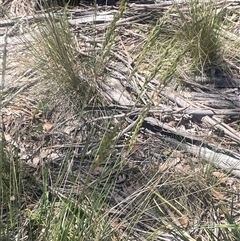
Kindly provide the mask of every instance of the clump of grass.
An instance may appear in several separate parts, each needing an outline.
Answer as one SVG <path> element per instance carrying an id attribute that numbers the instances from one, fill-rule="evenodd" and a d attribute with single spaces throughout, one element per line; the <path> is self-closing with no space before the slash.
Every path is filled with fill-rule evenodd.
<path id="1" fill-rule="evenodd" d="M 163 83 L 168 83 L 185 73 L 189 76 L 202 75 L 213 75 L 216 73 L 227 75 L 232 75 L 232 67 L 235 68 L 238 62 L 239 44 L 239 39 L 235 35 L 234 42 L 231 32 L 233 23 L 229 19 L 230 11 L 224 2 L 220 4 L 213 1 L 199 1 L 191 0 L 181 4 L 175 4 L 164 14 L 148 36 L 148 41 L 145 48 L 140 55 L 138 64 L 135 68 L 141 67 L 146 73 L 146 68 L 150 79 L 156 77 Z"/>
<path id="2" fill-rule="evenodd" d="M 179 42 L 184 45 L 188 44 L 189 53 L 191 58 L 193 67 L 201 73 L 203 73 L 211 68 L 215 68 L 220 69 L 223 67 L 222 64 L 223 47 L 222 34 L 221 30 L 224 23 L 224 16 L 226 12 L 223 3 L 220 7 L 214 1 L 206 2 L 201 2 L 190 0 L 186 5 L 188 6 L 183 10 L 177 7 L 177 12 L 180 18 L 179 24 L 178 39 Z"/>
<path id="3" fill-rule="evenodd" d="M 61 14 L 61 16 L 55 14 L 51 11 L 47 12 L 44 17 L 39 21 L 36 17 L 37 25 L 37 31 L 31 33 L 35 43 L 29 45 L 31 50 L 32 49 L 34 65 L 38 67 L 38 71 L 50 81 L 59 85 L 65 90 L 69 90 L 75 93 L 77 98 L 85 101 L 85 102 L 95 96 L 100 96 L 99 89 L 98 87 L 104 79 L 106 68 L 110 59 L 111 51 L 117 35 L 116 31 L 116 23 L 122 16 L 126 8 L 127 1 L 124 0 L 119 7 L 119 11 L 114 18 L 104 37 L 102 48 L 97 48 L 97 44 L 85 42 L 83 39 L 79 40 L 73 34 L 67 18 L 67 8 L 68 4 L 66 2 L 65 9 Z M 95 27 L 93 23 L 93 32 Z M 82 44 L 78 41 L 83 41 Z"/>
<path id="4" fill-rule="evenodd" d="M 42 21 L 38 23 L 37 33 L 31 33 L 34 39 L 34 43 L 30 45 L 34 58 L 33 59 L 35 65 L 42 76 L 49 82 L 57 84 L 66 90 L 68 90 L 78 95 L 79 100 L 86 100 L 92 97 L 95 88 L 94 81 L 97 78 L 94 76 L 93 65 L 94 61 L 89 57 L 76 51 L 77 42 L 76 42 L 68 24 L 66 12 L 65 11 L 61 17 L 57 17 L 53 12 L 48 12 Z"/>

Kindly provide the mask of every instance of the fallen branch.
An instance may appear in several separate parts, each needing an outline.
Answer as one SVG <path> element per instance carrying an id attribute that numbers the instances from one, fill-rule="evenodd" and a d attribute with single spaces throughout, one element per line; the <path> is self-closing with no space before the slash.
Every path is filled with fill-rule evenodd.
<path id="1" fill-rule="evenodd" d="M 172 144 L 177 148 L 188 152 L 195 156 L 200 158 L 205 161 L 212 164 L 217 167 L 240 178 L 240 159 L 234 158 L 228 155 L 214 151 L 211 150 L 205 147 L 198 147 L 198 146 L 187 143 L 187 144 L 183 143 L 171 138 L 158 135 L 158 137 L 159 137 Z M 227 152 L 231 154 L 231 151 Z"/>

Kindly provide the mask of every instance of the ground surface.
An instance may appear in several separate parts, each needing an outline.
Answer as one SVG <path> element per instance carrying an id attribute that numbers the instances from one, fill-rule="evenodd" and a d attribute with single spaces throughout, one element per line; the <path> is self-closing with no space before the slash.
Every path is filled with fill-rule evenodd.
<path id="1" fill-rule="evenodd" d="M 189 227 L 201 237 L 201 231 L 192 228 L 203 223 L 210 224 L 213 212 L 224 217 L 224 210 L 221 205 L 232 211 L 235 223 L 239 222 L 240 158 L 239 152 L 240 135 L 239 128 L 240 98 L 238 73 L 231 77 L 222 75 L 206 76 L 194 81 L 188 78 L 184 79 L 184 84 L 165 87 L 161 92 L 154 94 L 158 82 L 154 81 L 148 84 L 147 89 L 135 109 L 130 108 L 135 102 L 141 88 L 144 71 L 136 76 L 133 82 L 126 82 L 130 67 L 137 59 L 136 49 L 140 48 L 145 40 L 140 34 L 125 27 L 123 22 L 119 23 L 121 33 L 115 44 L 113 53 L 114 59 L 110 63 L 108 77 L 103 88 L 104 95 L 109 105 L 105 108 L 93 108 L 90 103 L 82 118 L 78 117 L 79 106 L 60 90 L 57 85 L 42 81 L 38 71 L 28 62 L 30 53 L 20 37 L 22 27 L 14 22 L 8 22 L 7 27 L 12 33 L 8 38 L 8 54 L 1 112 L 4 129 L 1 130 L 8 144 L 6 148 L 14 150 L 17 154 L 19 160 L 25 164 L 29 171 L 25 174 L 27 180 L 31 174 L 41 183 L 41 166 L 48 160 L 51 180 L 52 193 L 68 196 L 68 190 L 54 185 L 57 181 L 61 167 L 61 161 L 64 160 L 70 147 L 75 149 L 67 161 L 69 166 L 69 173 L 76 178 L 76 173 L 80 171 L 82 175 L 80 179 L 76 179 L 76 196 L 79 191 L 81 182 L 86 176 L 90 168 L 90 164 L 94 159 L 94 151 L 99 147 L 103 131 L 108 125 L 108 116 L 116 115 L 111 127 L 122 122 L 124 127 L 118 136 L 118 141 L 108 162 L 106 170 L 99 166 L 92 170 L 91 177 L 93 181 L 102 176 L 101 182 L 108 182 L 115 181 L 116 185 L 111 192 L 112 206 L 129 202 L 124 214 L 126 215 L 146 197 L 141 197 L 130 203 L 131 195 L 142 189 L 142 184 L 151 179 L 157 173 L 161 177 L 158 181 L 156 190 L 163 194 L 165 189 L 169 190 L 169 200 L 175 199 L 189 205 L 193 214 L 186 213 L 187 218 L 180 217 L 174 211 L 165 204 L 165 212 L 174 219 L 175 224 L 190 231 Z M 130 152 L 122 147 L 131 134 L 131 129 L 149 99 L 153 103 L 137 134 L 137 140 Z M 27 24 L 26 16 L 33 13 L 31 5 L 16 0 L 5 4 L 12 14 L 17 14 L 23 25 Z M 140 227 L 146 231 L 155 228 L 157 224 L 153 218 L 156 210 L 152 209 L 144 214 L 139 222 Z M 28 208 L 34 208 L 41 195 L 41 190 L 31 188 L 26 185 L 26 191 L 29 195 L 27 202 Z M 127 164 L 119 173 L 109 172 L 116 164 L 118 158 L 127 160 Z M 201 160 L 216 165 L 207 176 L 203 171 L 205 164 Z M 78 36 L 87 32 L 81 31 L 82 23 L 73 25 L 73 32 Z M 6 30 L 6 26 L 1 25 L 1 49 L 4 48 L 4 34 Z M 102 7 L 101 11 L 106 11 L 110 14 L 117 10 L 117 7 Z M 163 231 L 158 240 L 165 239 L 174 240 Z M 133 240 L 140 240 L 137 228 L 133 233 Z M 99 33 L 109 24 L 100 22 Z M 79 163 L 79 158 L 84 151 L 85 155 L 84 162 Z M 88 150 L 83 150 L 88 141 L 92 142 Z M 77 16 L 80 8 L 72 11 L 73 16 Z M 90 7 L 82 7 L 81 11 L 87 13 Z M 143 23 L 136 19 L 135 23 L 140 28 Z M 211 202 L 218 206 L 216 210 L 212 210 Z M 170 177 L 174 180 L 171 184 L 165 181 Z M 204 186 L 214 180 L 215 185 Z M 185 181 L 181 184 L 181 178 L 185 176 Z M 66 180 L 66 188 L 71 182 Z M 124 122 L 119 116 L 126 118 Z M 87 139 L 92 131 L 91 139 Z M 128 229 L 123 225 L 122 230 Z M 131 16 L 124 16 L 129 20 Z M 149 19 L 146 13 L 145 20 Z M 81 21 L 86 21 L 82 16 Z"/>

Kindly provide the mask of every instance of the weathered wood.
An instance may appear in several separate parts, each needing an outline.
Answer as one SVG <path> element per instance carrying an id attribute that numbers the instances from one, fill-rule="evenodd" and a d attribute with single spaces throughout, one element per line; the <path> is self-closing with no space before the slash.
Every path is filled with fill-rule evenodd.
<path id="1" fill-rule="evenodd" d="M 198 146 L 187 143 L 183 143 L 171 138 L 160 136 L 158 137 L 170 143 L 176 147 L 177 148 L 188 152 L 195 156 L 200 158 L 204 161 L 212 164 L 219 168 L 240 178 L 240 159 L 229 156 L 231 155 L 231 151 L 229 149 L 228 151 L 229 155 L 220 152 L 221 149 L 217 148 L 215 150 L 219 149 L 219 151 L 213 151 L 207 148 L 203 147 L 198 147 Z M 231 156 L 234 156 L 234 152 L 233 155 Z"/>
<path id="2" fill-rule="evenodd" d="M 208 125 L 212 128 L 219 130 L 222 132 L 222 136 L 227 136 L 234 141 L 237 141 L 235 142 L 240 143 L 240 133 L 239 133 L 229 126 L 223 123 L 215 117 L 211 118 L 208 116 L 206 116 L 202 118 L 202 121 Z"/>
<path id="3" fill-rule="evenodd" d="M 167 123 L 164 123 L 155 118 L 151 117 L 146 117 L 144 120 L 149 124 L 153 126 L 154 129 L 158 128 L 160 131 L 160 129 L 165 132 L 168 132 L 170 136 L 172 133 L 172 135 L 177 136 L 184 139 L 190 141 L 188 142 L 198 141 L 203 143 L 204 142 L 204 138 L 197 135 L 190 134 L 189 132 L 181 131 L 183 130 L 178 130 L 177 128 L 169 126 Z"/>
<path id="4" fill-rule="evenodd" d="M 98 23 L 109 22 L 113 20 L 114 18 L 114 13 L 110 12 L 103 12 L 99 13 L 95 13 L 82 16 L 75 16 L 74 19 L 70 19 L 69 22 L 72 25 L 77 25 L 85 23 Z"/>
<path id="5" fill-rule="evenodd" d="M 232 109 L 237 107 L 238 109 L 240 106 L 240 95 L 238 95 L 235 93 L 224 93 L 222 94 L 219 90 L 219 92 L 218 94 L 212 93 L 203 93 L 205 92 L 199 93 L 195 92 L 191 92 L 190 96 L 191 100 L 212 108 L 221 109 L 225 109 L 229 108 Z"/>

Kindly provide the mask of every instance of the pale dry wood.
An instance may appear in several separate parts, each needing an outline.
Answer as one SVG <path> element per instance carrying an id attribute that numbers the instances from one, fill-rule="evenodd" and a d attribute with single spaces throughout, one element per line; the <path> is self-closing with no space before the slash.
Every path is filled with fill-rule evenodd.
<path id="1" fill-rule="evenodd" d="M 192 101 L 195 101 L 201 104 L 212 108 L 221 109 L 227 109 L 227 108 L 231 109 L 236 108 L 240 108 L 240 96 L 236 93 L 224 93 L 222 94 L 219 90 L 219 92 L 218 94 L 212 93 L 207 93 L 201 92 L 203 93 L 191 92 L 190 95 L 192 97 L 190 97 Z M 238 92 L 238 91 L 239 90 L 235 91 Z"/>
<path id="2" fill-rule="evenodd" d="M 146 117 L 144 120 L 149 124 L 153 126 L 154 128 L 163 129 L 159 131 L 162 132 L 168 132 L 170 136 L 172 133 L 173 135 L 178 136 L 185 139 L 187 141 L 193 142 L 194 141 L 198 141 L 203 143 L 204 141 L 204 137 L 201 137 L 197 135 L 198 134 L 192 135 L 191 133 L 180 130 L 167 124 L 162 122 L 155 118 L 151 117 Z"/>
<path id="3" fill-rule="evenodd" d="M 107 97 L 111 99 L 111 102 L 116 102 L 117 104 L 125 106 L 126 105 L 134 105 L 134 101 L 133 101 L 129 99 L 125 96 L 124 92 L 121 91 L 115 88 L 111 88 L 108 86 L 104 84 L 102 84 L 102 86 Z"/>
<path id="4" fill-rule="evenodd" d="M 210 118 L 209 116 L 206 116 L 202 118 L 202 121 L 208 125 L 212 128 L 219 130 L 223 132 L 222 135 L 227 136 L 232 140 L 237 141 L 235 142 L 240 143 L 240 133 L 234 130 L 234 129 L 227 125 L 221 122 L 221 120 L 217 119 L 217 117 Z"/>
<path id="5" fill-rule="evenodd" d="M 216 147 L 216 151 L 213 151 L 208 148 L 204 147 L 201 147 L 187 143 L 183 143 L 171 138 L 160 136 L 158 137 L 172 144 L 177 148 L 188 152 L 197 157 L 201 158 L 202 160 L 212 164 L 217 167 L 225 171 L 234 175 L 239 178 L 240 178 L 240 159 L 231 157 L 231 151 L 227 150 L 228 155 L 217 151 L 218 149 L 222 150 L 221 149 Z"/>
<path id="6" fill-rule="evenodd" d="M 229 116 L 231 115 L 236 116 L 240 115 L 240 109 L 210 109 L 204 108 L 206 109 L 200 108 L 187 108 L 186 110 L 185 108 L 183 112 L 182 110 L 182 113 L 195 116 L 205 116 L 222 115 L 220 116 L 225 115 Z"/>
<path id="7" fill-rule="evenodd" d="M 72 25 L 77 25 L 85 23 L 94 23 L 111 22 L 114 18 L 114 14 L 115 16 L 116 10 L 115 13 L 109 12 L 94 13 L 82 16 L 75 16 L 74 19 L 70 19 L 69 22 Z"/>
<path id="8" fill-rule="evenodd" d="M 218 77 L 220 78 L 212 77 L 200 77 L 196 76 L 194 79 L 195 82 L 205 86 L 209 86 L 209 84 L 212 84 L 214 87 L 229 88 L 239 87 L 240 85 L 240 79 L 227 77 Z"/>

